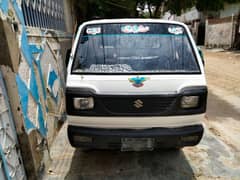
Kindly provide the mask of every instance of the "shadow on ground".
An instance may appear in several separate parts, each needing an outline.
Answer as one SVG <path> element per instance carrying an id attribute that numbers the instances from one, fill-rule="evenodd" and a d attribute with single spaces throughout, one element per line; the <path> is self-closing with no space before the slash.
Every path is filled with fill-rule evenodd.
<path id="1" fill-rule="evenodd" d="M 105 180 L 132 179 L 136 180 L 155 179 L 180 179 L 189 180 L 195 179 L 193 171 L 186 158 L 182 150 L 165 150 L 149 152 L 129 152 L 107 151 L 95 151 L 83 152 L 78 148 L 73 155 L 71 167 L 65 179 L 68 180 L 94 180 L 98 179 Z"/>
<path id="2" fill-rule="evenodd" d="M 210 91 L 208 97 L 207 114 L 208 118 L 212 120 L 217 120 L 218 117 L 221 117 L 223 119 L 227 117 L 228 118 L 230 117 L 235 119 L 238 120 L 240 116 L 240 113 L 230 104 L 225 101 L 220 99 L 219 97 L 215 95 Z"/>

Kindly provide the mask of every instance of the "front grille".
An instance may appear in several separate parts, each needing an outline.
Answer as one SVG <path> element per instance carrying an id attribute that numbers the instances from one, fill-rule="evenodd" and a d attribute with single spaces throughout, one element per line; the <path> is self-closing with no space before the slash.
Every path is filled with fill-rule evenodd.
<path id="1" fill-rule="evenodd" d="M 127 96 L 129 97 L 117 97 L 115 98 L 111 97 L 107 97 L 100 99 L 99 99 L 106 109 L 109 112 L 113 114 L 129 114 L 127 115 L 136 114 L 163 114 L 170 109 L 174 105 L 176 101 L 176 97 L 131 97 Z"/>
<path id="2" fill-rule="evenodd" d="M 167 116 L 186 115 L 201 114 L 206 112 L 207 91 L 207 87 L 189 87 L 181 90 L 179 94 L 173 95 L 99 95 L 94 92 L 94 90 L 88 89 L 82 89 L 68 88 L 66 92 L 66 107 L 68 115 L 79 116 L 141 116 Z M 73 99 L 77 97 L 93 97 L 95 102 L 94 109 L 86 110 L 79 110 L 74 108 L 73 103 Z M 181 97 L 186 95 L 191 96 L 199 96 L 199 107 L 192 109 L 182 109 L 180 105 Z M 133 104 L 136 103 L 136 105 Z"/>

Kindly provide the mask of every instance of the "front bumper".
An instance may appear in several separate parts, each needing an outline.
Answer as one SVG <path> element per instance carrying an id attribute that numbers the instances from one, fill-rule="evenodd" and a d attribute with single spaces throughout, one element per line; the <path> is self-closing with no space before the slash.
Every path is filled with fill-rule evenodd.
<path id="1" fill-rule="evenodd" d="M 69 140 L 72 146 L 77 147 L 89 148 L 100 149 L 121 149 L 122 143 L 122 138 L 149 138 L 154 140 L 154 149 L 163 148 L 178 148 L 186 146 L 192 146 L 197 145 L 200 141 L 202 137 L 203 133 L 203 126 L 201 125 L 188 126 L 176 128 L 162 128 L 140 129 L 139 130 L 133 129 L 108 129 L 90 128 L 73 126 L 69 125 L 68 128 L 68 134 Z"/>
<path id="2" fill-rule="evenodd" d="M 157 116 L 150 117 L 152 116 L 140 117 L 112 117 L 108 116 L 104 117 L 82 116 L 67 116 L 67 120 L 69 125 L 82 127 L 91 128 L 113 129 L 139 129 L 160 128 L 158 127 L 167 128 L 172 128 L 190 126 L 201 124 L 205 114 L 198 114 L 200 115 L 196 115 L 174 116 Z"/>

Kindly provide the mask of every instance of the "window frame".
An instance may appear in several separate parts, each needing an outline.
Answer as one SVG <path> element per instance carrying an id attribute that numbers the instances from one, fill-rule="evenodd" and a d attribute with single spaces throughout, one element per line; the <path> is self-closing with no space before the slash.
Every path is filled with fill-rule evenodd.
<path id="1" fill-rule="evenodd" d="M 202 73 L 199 62 L 197 56 L 197 55 L 194 49 L 193 44 L 190 38 L 190 36 L 188 32 L 184 26 L 180 24 L 156 22 L 124 22 L 116 23 L 118 22 L 113 22 L 111 23 L 99 23 L 87 24 L 83 26 L 80 30 L 81 30 L 79 37 L 77 40 L 77 45 L 74 53 L 73 60 L 71 68 L 71 74 L 74 75 L 190 75 L 188 74 L 197 75 L 201 75 Z M 74 72 L 73 68 L 75 63 L 77 52 L 79 47 L 81 43 L 79 43 L 84 35 L 83 31 L 84 32 L 88 26 L 96 26 L 106 25 L 113 24 L 165 24 L 179 26 L 183 28 L 186 33 L 187 39 L 189 43 L 194 57 L 199 71 L 197 72 L 154 72 Z"/>

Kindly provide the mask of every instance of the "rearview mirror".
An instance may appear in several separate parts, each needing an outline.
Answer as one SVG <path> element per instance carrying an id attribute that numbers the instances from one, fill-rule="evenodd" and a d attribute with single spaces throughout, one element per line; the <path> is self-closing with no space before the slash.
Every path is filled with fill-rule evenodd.
<path id="1" fill-rule="evenodd" d="M 80 43 L 83 44 L 88 41 L 88 36 L 84 36 L 83 38 L 82 36 Z"/>

